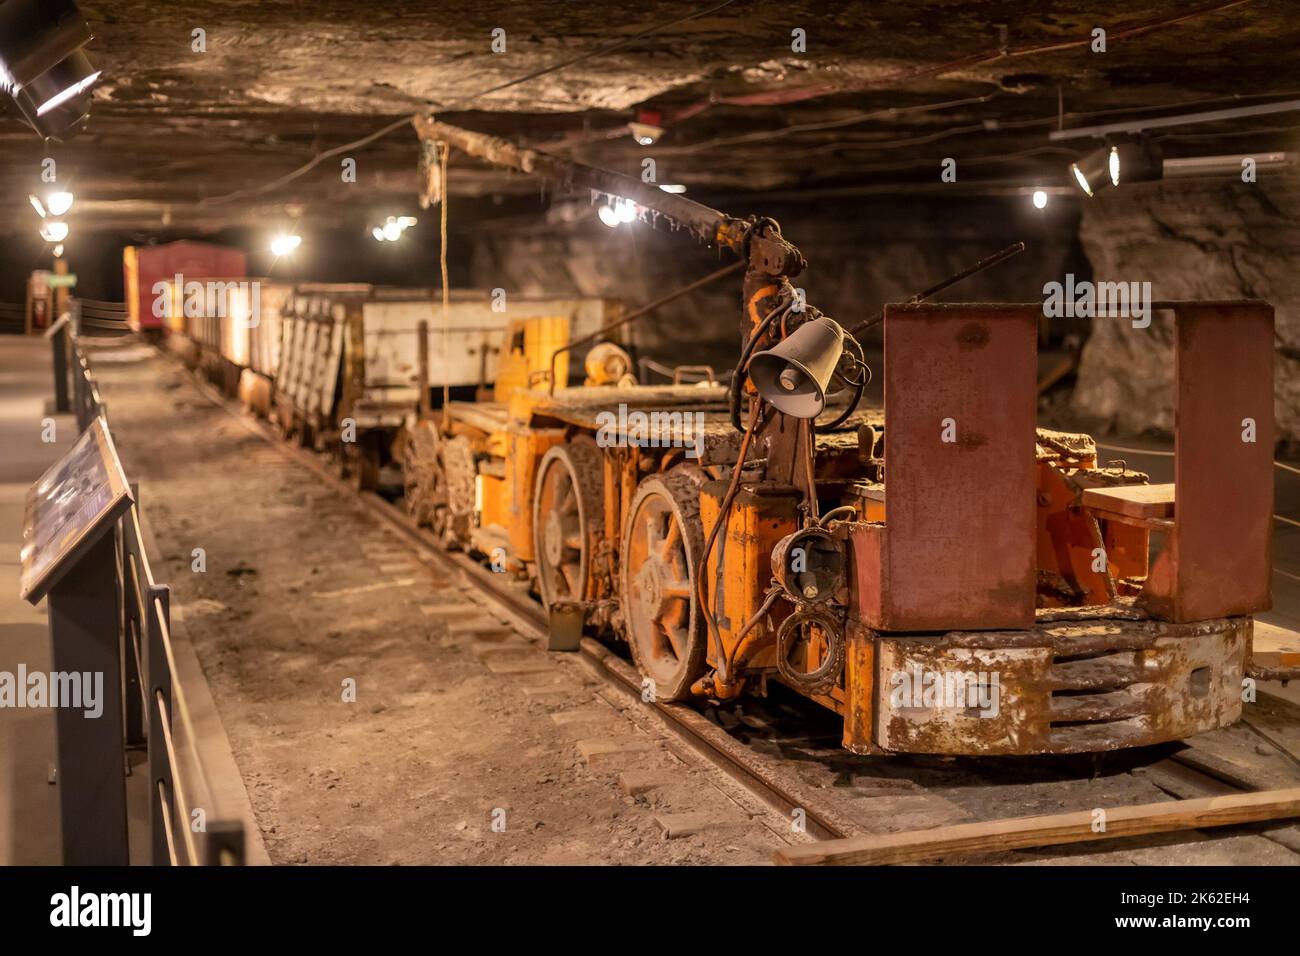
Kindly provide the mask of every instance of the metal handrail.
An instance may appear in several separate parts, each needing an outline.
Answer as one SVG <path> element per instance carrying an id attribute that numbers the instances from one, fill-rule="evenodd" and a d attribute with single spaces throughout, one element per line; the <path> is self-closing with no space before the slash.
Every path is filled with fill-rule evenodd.
<path id="1" fill-rule="evenodd" d="M 186 739 L 192 748 L 199 739 L 179 676 L 170 623 L 168 589 L 156 582 L 144 545 L 139 508 L 138 489 L 133 489 L 135 501 L 119 523 L 121 558 L 118 569 L 120 602 L 128 652 L 122 661 L 124 685 L 137 684 L 141 710 L 138 716 L 132 713 L 133 705 L 128 701 L 125 742 L 143 741 L 148 751 L 148 765 L 154 786 L 150 788 L 153 861 L 154 865 L 243 865 L 243 821 L 218 819 L 215 814 L 206 814 L 206 839 L 201 847 L 190 821 L 195 786 L 211 800 L 215 792 L 201 758 L 196 753 L 192 765 L 198 775 L 193 781 L 182 767 L 173 733 L 172 710 L 174 706 Z M 78 338 L 80 323 L 78 316 L 70 334 L 73 404 L 80 432 L 108 412 Z M 180 826 L 182 835 L 178 844 L 176 830 Z M 177 806 L 187 812 L 178 816 Z"/>

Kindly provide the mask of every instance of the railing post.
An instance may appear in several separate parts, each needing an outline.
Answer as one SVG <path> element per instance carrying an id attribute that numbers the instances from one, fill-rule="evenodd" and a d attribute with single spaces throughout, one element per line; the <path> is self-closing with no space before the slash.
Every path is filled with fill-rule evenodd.
<path id="1" fill-rule="evenodd" d="M 59 324 L 52 337 L 53 365 L 55 384 L 55 411 L 62 413 L 70 412 L 68 378 L 68 355 L 69 347 L 68 324 Z"/>
<path id="2" fill-rule="evenodd" d="M 91 717 L 83 707 L 61 706 L 55 709 L 57 752 L 57 783 L 65 865 L 125 865 L 129 862 L 120 676 L 121 671 L 114 542 L 111 536 L 103 535 L 47 595 L 53 672 L 97 679 L 99 713 Z"/>
<path id="3" fill-rule="evenodd" d="M 154 865 L 170 865 L 170 856 L 163 817 L 164 797 L 160 795 L 158 786 L 161 781 L 166 801 L 174 808 L 172 774 L 165 742 L 159 729 L 162 721 L 171 722 L 172 713 L 171 702 L 172 688 L 171 677 L 162 639 L 162 630 L 154 600 L 160 600 L 169 627 L 170 592 L 167 586 L 142 583 L 146 599 L 145 632 L 147 637 L 145 667 L 147 676 L 150 732 L 147 739 L 151 832 L 151 860 Z M 188 819 L 172 821 L 178 854 L 182 841 L 175 827 L 188 825 Z M 161 705 L 158 698 L 160 691 L 162 696 Z"/>
<path id="4" fill-rule="evenodd" d="M 243 823 L 239 821 L 216 820 L 208 821 L 204 846 L 204 866 L 218 866 L 225 865 L 240 866 L 244 865 L 244 851 L 245 837 Z"/>
<path id="5" fill-rule="evenodd" d="M 127 746 L 139 746 L 145 742 L 144 711 L 141 688 L 144 644 L 141 614 L 147 614 L 147 608 L 142 611 L 137 602 L 136 582 L 140 583 L 142 597 L 145 582 L 139 580 L 138 569 L 142 564 L 137 557 L 142 547 L 135 535 L 135 519 L 138 519 L 140 503 L 138 483 L 132 482 L 130 486 L 134 506 L 120 521 L 122 574 L 123 620 L 123 671 L 124 727 Z"/>

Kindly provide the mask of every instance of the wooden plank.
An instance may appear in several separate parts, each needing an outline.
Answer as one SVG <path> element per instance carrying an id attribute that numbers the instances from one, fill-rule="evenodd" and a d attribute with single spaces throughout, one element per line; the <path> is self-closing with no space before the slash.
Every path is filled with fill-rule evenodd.
<path id="1" fill-rule="evenodd" d="M 1106 809 L 1104 832 L 1093 831 L 1094 811 L 1085 811 L 1034 817 L 1022 817 L 890 834 L 869 835 L 784 848 L 775 853 L 775 862 L 786 865 L 884 865 L 914 862 L 940 857 L 1095 841 L 1289 818 L 1300 816 L 1300 787 Z"/>
<path id="2" fill-rule="evenodd" d="M 1082 505 L 1087 508 L 1095 508 L 1136 519 L 1169 519 L 1174 517 L 1175 486 L 1172 482 L 1167 484 L 1125 485 L 1084 489 L 1082 497 Z"/>
<path id="3" fill-rule="evenodd" d="M 1300 633 L 1255 619 L 1253 626 L 1252 655 L 1259 659 L 1263 654 L 1268 662 L 1276 666 L 1300 666 Z"/>

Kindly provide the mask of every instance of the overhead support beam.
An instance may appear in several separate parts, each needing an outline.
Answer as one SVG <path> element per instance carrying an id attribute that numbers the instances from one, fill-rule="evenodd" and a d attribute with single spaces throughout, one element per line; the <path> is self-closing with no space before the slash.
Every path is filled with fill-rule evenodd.
<path id="1" fill-rule="evenodd" d="M 1049 133 L 1049 141 L 1059 141 L 1081 138 L 1103 138 L 1108 135 L 1142 132 L 1153 129 L 1224 121 L 1285 112 L 1300 111 L 1300 98 L 1285 101 L 1170 116 L 1154 117 L 1093 126 L 1053 131 Z"/>
<path id="2" fill-rule="evenodd" d="M 633 202 L 665 217 L 677 228 L 683 228 L 702 242 L 726 247 L 740 254 L 749 221 L 735 218 L 678 194 L 667 193 L 654 183 L 647 183 L 635 177 L 609 170 L 577 163 L 531 149 L 520 147 L 504 139 L 472 131 L 437 121 L 433 117 L 416 115 L 411 120 L 422 142 L 443 143 L 475 157 L 545 179 L 563 188 L 582 187 Z"/>

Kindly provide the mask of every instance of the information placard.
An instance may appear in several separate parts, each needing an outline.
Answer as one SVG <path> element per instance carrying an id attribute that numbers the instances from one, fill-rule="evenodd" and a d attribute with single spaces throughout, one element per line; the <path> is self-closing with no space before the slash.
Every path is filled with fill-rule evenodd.
<path id="1" fill-rule="evenodd" d="M 132 499 L 124 473 L 104 420 L 98 417 L 73 446 L 28 492 L 21 552 L 20 596 L 33 604 L 38 603 L 87 548 L 112 526 L 113 522 L 131 506 Z"/>

